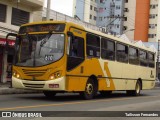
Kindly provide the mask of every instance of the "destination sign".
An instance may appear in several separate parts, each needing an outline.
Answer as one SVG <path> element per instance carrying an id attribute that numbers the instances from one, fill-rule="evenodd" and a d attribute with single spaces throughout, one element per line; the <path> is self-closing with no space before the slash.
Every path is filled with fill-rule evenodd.
<path id="1" fill-rule="evenodd" d="M 23 34 L 33 32 L 46 32 L 50 31 L 59 32 L 63 32 L 65 28 L 65 24 L 40 24 L 36 25 L 32 25 L 26 26 L 22 26 L 19 31 L 19 34 Z"/>

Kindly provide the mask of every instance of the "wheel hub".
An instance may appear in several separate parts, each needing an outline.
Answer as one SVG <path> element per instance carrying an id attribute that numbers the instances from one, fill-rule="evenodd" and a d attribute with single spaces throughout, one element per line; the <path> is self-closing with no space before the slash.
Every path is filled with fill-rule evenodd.
<path id="1" fill-rule="evenodd" d="M 140 91 L 140 87 L 137 83 L 136 90 L 136 92 L 139 93 Z"/>
<path id="2" fill-rule="evenodd" d="M 89 83 L 88 85 L 87 83 L 86 90 L 87 94 L 92 94 L 93 92 L 93 85 Z"/>

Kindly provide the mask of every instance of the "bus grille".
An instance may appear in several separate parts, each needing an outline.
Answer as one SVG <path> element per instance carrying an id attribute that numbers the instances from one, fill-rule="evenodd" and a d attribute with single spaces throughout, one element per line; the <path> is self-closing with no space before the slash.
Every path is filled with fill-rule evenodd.
<path id="1" fill-rule="evenodd" d="M 44 86 L 44 84 L 35 84 L 23 83 L 24 86 L 28 88 L 43 88 Z"/>
<path id="2" fill-rule="evenodd" d="M 22 69 L 25 75 L 29 76 L 40 77 L 38 76 L 43 76 L 46 72 L 48 70 L 30 70 Z"/>

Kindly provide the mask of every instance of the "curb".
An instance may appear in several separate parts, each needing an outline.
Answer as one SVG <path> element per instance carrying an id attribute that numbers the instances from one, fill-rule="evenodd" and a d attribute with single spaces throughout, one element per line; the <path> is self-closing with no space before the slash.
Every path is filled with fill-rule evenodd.
<path id="1" fill-rule="evenodd" d="M 42 93 L 42 91 L 32 90 L 16 89 L 14 88 L 1 88 L 0 91 L 0 95 L 9 94 L 23 94 L 36 93 Z"/>

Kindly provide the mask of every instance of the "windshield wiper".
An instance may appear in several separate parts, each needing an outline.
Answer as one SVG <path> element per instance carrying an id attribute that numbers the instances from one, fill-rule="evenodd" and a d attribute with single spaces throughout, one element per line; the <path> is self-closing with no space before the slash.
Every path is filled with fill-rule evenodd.
<path id="1" fill-rule="evenodd" d="M 52 34 L 52 31 L 49 31 L 49 32 L 45 38 L 41 41 L 40 46 L 40 47 L 44 47 L 43 46 L 49 39 Z"/>

